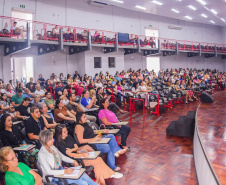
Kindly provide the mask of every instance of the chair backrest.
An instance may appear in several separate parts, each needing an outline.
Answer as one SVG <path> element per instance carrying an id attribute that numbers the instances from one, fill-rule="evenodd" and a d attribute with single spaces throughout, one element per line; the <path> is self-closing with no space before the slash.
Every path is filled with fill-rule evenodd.
<path id="1" fill-rule="evenodd" d="M 79 147 L 80 143 L 77 137 L 76 133 L 73 133 L 73 136 L 77 145 L 78 145 Z"/>
<path id="2" fill-rule="evenodd" d="M 43 176 L 43 172 L 42 171 L 40 162 L 37 160 L 36 167 L 37 165 L 38 172 L 41 177 Z"/>
<path id="3" fill-rule="evenodd" d="M 0 141 L 0 148 L 4 147 L 4 146 L 1 140 Z"/>

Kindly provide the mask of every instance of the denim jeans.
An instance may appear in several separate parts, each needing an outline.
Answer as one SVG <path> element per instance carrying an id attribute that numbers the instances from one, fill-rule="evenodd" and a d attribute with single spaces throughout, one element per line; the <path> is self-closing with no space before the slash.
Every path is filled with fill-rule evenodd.
<path id="1" fill-rule="evenodd" d="M 93 181 L 85 172 L 80 178 L 76 180 L 74 179 L 66 179 L 66 181 L 69 185 L 74 183 L 78 185 L 99 185 Z M 52 183 L 60 185 L 64 185 L 61 181 L 60 183 L 58 178 L 53 178 L 51 182 Z M 61 169 L 63 169 L 63 167 L 58 168 Z"/>
<path id="2" fill-rule="evenodd" d="M 113 170 L 117 168 L 117 166 L 115 164 L 115 158 L 114 154 L 120 150 L 121 149 L 118 145 L 116 141 L 115 136 L 111 134 L 108 135 L 104 137 L 107 138 L 111 138 L 108 144 L 95 144 L 96 147 L 98 151 L 100 151 L 104 153 L 108 153 L 107 163 L 109 167 Z"/>

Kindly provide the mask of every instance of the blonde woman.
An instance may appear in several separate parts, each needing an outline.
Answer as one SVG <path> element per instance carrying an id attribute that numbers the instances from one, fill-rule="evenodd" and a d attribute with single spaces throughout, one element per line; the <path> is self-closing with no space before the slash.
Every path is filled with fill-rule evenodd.
<path id="1" fill-rule="evenodd" d="M 20 184 L 27 185 L 43 185 L 42 180 L 42 179 L 37 173 L 32 170 L 26 165 L 24 163 L 18 162 L 17 156 L 15 154 L 11 147 L 4 147 L 0 149 L 0 169 L 2 172 L 6 172 L 5 175 L 5 181 L 7 185 L 22 185 Z"/>

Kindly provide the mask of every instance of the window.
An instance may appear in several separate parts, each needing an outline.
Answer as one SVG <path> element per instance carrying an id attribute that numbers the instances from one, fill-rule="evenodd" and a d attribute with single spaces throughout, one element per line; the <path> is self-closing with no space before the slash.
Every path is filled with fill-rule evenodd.
<path id="1" fill-rule="evenodd" d="M 115 57 L 109 57 L 108 60 L 108 64 L 109 68 L 115 68 Z"/>
<path id="2" fill-rule="evenodd" d="M 101 57 L 94 57 L 94 68 L 101 68 Z"/>

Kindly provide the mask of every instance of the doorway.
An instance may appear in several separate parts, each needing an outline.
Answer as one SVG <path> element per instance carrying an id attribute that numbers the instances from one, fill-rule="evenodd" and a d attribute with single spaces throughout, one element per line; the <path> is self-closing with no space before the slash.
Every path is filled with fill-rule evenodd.
<path id="1" fill-rule="evenodd" d="M 30 20 L 32 21 L 33 19 L 33 14 L 29 12 L 24 11 L 26 12 L 14 11 L 13 9 L 12 13 L 12 17 L 13 17 L 21 19 Z M 17 27 L 19 27 L 25 30 L 27 29 L 26 24 L 26 22 L 22 21 L 16 20 L 17 24 Z M 33 36 L 32 27 L 32 22 L 30 22 L 30 38 L 31 40 Z"/>
<path id="2" fill-rule="evenodd" d="M 19 81 L 23 83 L 25 83 L 29 82 L 30 78 L 33 77 L 34 77 L 34 61 L 33 57 L 19 57 L 17 58 L 12 58 L 11 67 L 12 71 L 12 75 L 15 82 Z"/>
<path id="3" fill-rule="evenodd" d="M 160 70 L 160 57 L 146 57 L 146 67 L 148 71 L 150 71 L 154 70 L 155 74 L 156 73 L 157 75 Z"/>
<path id="4" fill-rule="evenodd" d="M 155 42 L 156 46 L 155 44 L 156 48 L 158 48 L 158 44 L 159 30 L 154 28 L 146 28 L 145 31 L 145 35 L 148 39 L 152 38 Z"/>

